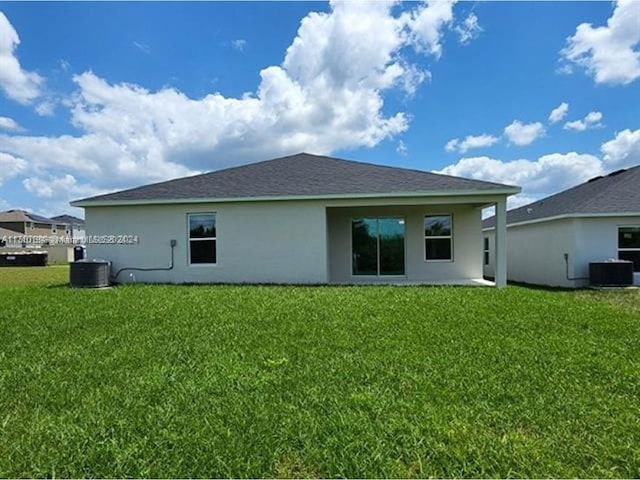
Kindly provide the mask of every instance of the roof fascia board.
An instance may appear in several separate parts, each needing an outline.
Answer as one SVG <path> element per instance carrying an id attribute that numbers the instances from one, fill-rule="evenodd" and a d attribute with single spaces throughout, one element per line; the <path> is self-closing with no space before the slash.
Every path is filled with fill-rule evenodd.
<path id="1" fill-rule="evenodd" d="M 581 218 L 595 218 L 618 217 L 627 217 L 640 216 L 640 212 L 613 212 L 611 213 L 587 213 L 565 214 L 531 220 L 512 223 L 507 225 L 507 228 L 554 221 L 566 219 Z M 483 231 L 490 231 L 495 229 L 495 226 L 483 228 Z"/>
<path id="2" fill-rule="evenodd" d="M 80 207 L 143 205 L 180 204 L 213 203 L 254 202 L 275 201 L 333 200 L 384 199 L 393 198 L 424 197 L 485 196 L 504 195 L 508 196 L 520 193 L 521 188 L 511 188 L 488 190 L 437 191 L 427 192 L 414 192 L 383 194 L 346 194 L 307 196 L 302 195 L 296 196 L 274 196 L 252 197 L 204 198 L 166 199 L 126 200 L 79 200 L 70 202 L 70 206 Z"/>

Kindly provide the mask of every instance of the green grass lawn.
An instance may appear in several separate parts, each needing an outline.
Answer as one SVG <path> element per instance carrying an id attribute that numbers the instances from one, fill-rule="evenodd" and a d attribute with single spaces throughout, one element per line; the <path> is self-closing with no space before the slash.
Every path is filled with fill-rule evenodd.
<path id="1" fill-rule="evenodd" d="M 306 477 L 639 477 L 640 465 L 640 294 L 636 291 L 619 293 L 559 292 L 513 287 L 500 290 L 487 288 L 185 286 L 127 286 L 104 290 L 67 289 L 65 268 L 0 269 L 0 458 L 0 477 Z M 32 283 L 29 271 L 40 278 Z"/>

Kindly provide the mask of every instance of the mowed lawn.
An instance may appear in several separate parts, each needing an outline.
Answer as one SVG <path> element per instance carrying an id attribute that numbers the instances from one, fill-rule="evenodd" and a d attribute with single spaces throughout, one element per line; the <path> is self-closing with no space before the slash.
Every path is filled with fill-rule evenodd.
<path id="1" fill-rule="evenodd" d="M 0 477 L 560 477 L 639 477 L 640 469 L 640 293 L 557 292 L 510 286 L 506 289 L 414 287 L 125 286 L 106 290 L 81 290 L 66 288 L 66 268 L 0 269 Z"/>

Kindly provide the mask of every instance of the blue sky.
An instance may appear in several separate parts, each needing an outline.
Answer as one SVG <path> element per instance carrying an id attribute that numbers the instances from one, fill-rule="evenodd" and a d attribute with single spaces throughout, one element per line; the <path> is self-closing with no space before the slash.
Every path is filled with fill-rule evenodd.
<path id="1" fill-rule="evenodd" d="M 458 2 L 439 0 L 430 2 L 378 2 L 62 3 L 3 3 L 0 18 L 0 209 L 24 208 L 46 215 L 83 212 L 68 206 L 70 200 L 112 190 L 304 151 L 521 185 L 524 192 L 510 203 L 517 206 L 610 171 L 640 163 L 640 2 Z"/>

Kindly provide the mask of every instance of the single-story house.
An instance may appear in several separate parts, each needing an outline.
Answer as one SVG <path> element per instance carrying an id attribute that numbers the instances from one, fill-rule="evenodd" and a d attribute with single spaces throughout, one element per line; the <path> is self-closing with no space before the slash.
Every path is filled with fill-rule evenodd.
<path id="1" fill-rule="evenodd" d="M 596 177 L 575 187 L 508 212 L 507 219 L 508 280 L 543 285 L 574 288 L 586 286 L 589 282 L 589 263 L 616 259 L 632 261 L 634 265 L 634 283 L 640 286 L 640 166 L 616 171 L 605 176 Z M 486 277 L 494 277 L 496 248 L 495 242 L 496 217 L 484 220 L 484 272 Z"/>
<path id="2" fill-rule="evenodd" d="M 303 153 L 285 157 L 144 186 L 71 202 L 73 206 L 84 207 L 88 257 L 112 261 L 112 272 L 117 282 L 218 283 L 394 283 L 487 284 L 482 279 L 482 208 L 496 205 L 498 226 L 496 286 L 506 284 L 506 250 L 504 241 L 507 197 L 520 191 L 518 187 Z"/>

